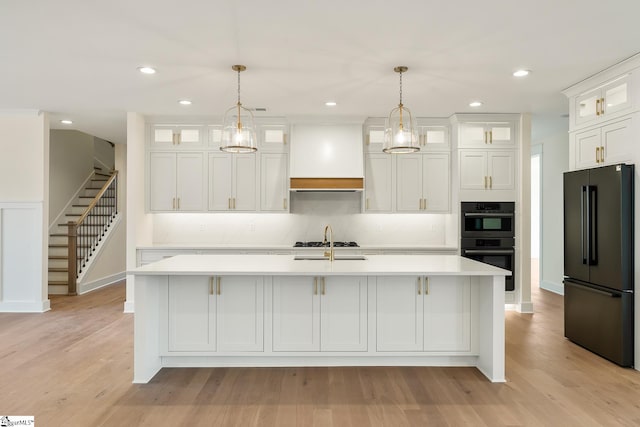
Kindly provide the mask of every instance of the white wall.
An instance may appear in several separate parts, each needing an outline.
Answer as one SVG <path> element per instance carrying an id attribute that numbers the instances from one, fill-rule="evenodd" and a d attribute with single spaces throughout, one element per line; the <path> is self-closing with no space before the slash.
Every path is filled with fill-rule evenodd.
<path id="1" fill-rule="evenodd" d="M 18 311 L 41 312 L 49 309 L 46 281 L 46 257 L 48 242 L 47 228 L 48 220 L 49 128 L 48 114 L 35 111 L 0 111 L 0 183 L 0 311 Z"/>
<path id="2" fill-rule="evenodd" d="M 50 130 L 50 148 L 49 195 L 50 200 L 49 211 L 49 226 L 59 216 L 73 197 L 93 172 L 94 137 L 79 131 L 71 130 Z"/>
<path id="3" fill-rule="evenodd" d="M 81 279 L 78 284 L 78 293 L 82 294 L 94 289 L 123 280 L 125 278 L 126 260 L 126 254 L 124 250 L 126 241 L 126 225 L 122 212 L 117 222 L 112 226 L 96 256 L 91 262 L 86 274 Z"/>
<path id="4" fill-rule="evenodd" d="M 99 166 L 108 169 L 113 169 L 115 166 L 115 161 L 114 146 L 109 142 L 103 139 L 94 136 L 93 145 L 93 155 Z"/>
<path id="5" fill-rule="evenodd" d="M 531 145 L 542 145 L 542 197 L 541 201 L 542 205 L 541 225 L 542 229 L 540 266 L 541 264 L 540 288 L 563 294 L 564 290 L 562 282 L 564 269 L 563 244 L 563 173 L 568 171 L 569 160 L 568 127 L 568 118 L 547 119 L 548 123 L 547 127 L 535 134 Z"/>

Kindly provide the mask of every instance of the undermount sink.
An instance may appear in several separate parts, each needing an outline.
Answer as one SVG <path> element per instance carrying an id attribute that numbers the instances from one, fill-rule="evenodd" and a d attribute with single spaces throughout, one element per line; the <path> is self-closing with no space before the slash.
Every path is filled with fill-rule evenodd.
<path id="1" fill-rule="evenodd" d="M 362 255 L 335 255 L 333 260 L 366 260 L 367 258 Z M 303 255 L 296 255 L 293 260 L 324 260 L 328 261 L 330 259 L 325 256 Z"/>

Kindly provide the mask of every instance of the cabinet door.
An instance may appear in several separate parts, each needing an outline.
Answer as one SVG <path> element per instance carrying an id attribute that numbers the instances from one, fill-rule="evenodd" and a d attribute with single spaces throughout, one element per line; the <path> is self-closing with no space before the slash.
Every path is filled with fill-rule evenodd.
<path id="1" fill-rule="evenodd" d="M 608 84 L 601 89 L 602 96 L 604 100 L 601 109 L 602 115 L 609 116 L 613 114 L 624 110 L 631 107 L 630 88 L 630 81 L 629 76 L 625 76 Z"/>
<path id="2" fill-rule="evenodd" d="M 174 125 L 151 125 L 151 146 L 154 148 L 174 148 L 177 141 L 175 134 L 176 130 Z"/>
<path id="3" fill-rule="evenodd" d="M 449 148 L 449 132 L 447 126 L 420 126 L 419 128 L 420 146 L 427 150 L 445 150 Z"/>
<path id="4" fill-rule="evenodd" d="M 423 347 L 423 301 L 421 281 L 415 276 L 386 276 L 377 278 L 376 294 L 377 338 L 376 351 L 421 351 Z"/>
<path id="5" fill-rule="evenodd" d="M 601 133 L 600 129 L 597 129 L 589 131 L 576 133 L 575 136 L 574 146 L 575 150 L 575 168 L 589 168 L 597 165 L 596 158 L 596 150 L 600 147 Z"/>
<path id="6" fill-rule="evenodd" d="M 396 157 L 396 210 L 399 212 L 419 212 L 421 208 L 422 188 L 422 154 L 404 154 Z"/>
<path id="7" fill-rule="evenodd" d="M 209 125 L 208 128 L 208 142 L 209 146 L 215 149 L 219 150 L 221 145 L 222 133 L 222 125 Z"/>
<path id="8" fill-rule="evenodd" d="M 381 153 L 384 146 L 385 126 L 384 126 L 383 120 L 378 123 L 367 124 L 365 127 L 365 152 L 377 153 Z"/>
<path id="9" fill-rule="evenodd" d="M 317 278 L 304 276 L 275 276 L 273 280 L 273 351 L 320 351 L 319 325 L 320 315 L 320 297 L 318 293 L 318 287 Z"/>
<path id="10" fill-rule="evenodd" d="M 632 160 L 631 151 L 631 141 L 632 135 L 631 131 L 632 119 L 628 119 L 619 122 L 603 126 L 601 130 L 601 159 L 604 164 L 611 164 L 620 163 Z"/>
<path id="11" fill-rule="evenodd" d="M 491 122 L 486 124 L 486 130 L 488 133 L 488 144 L 489 148 L 495 147 L 495 148 L 515 146 L 515 127 L 513 122 Z"/>
<path id="12" fill-rule="evenodd" d="M 177 198 L 176 209 L 184 211 L 200 211 L 204 209 L 204 194 L 203 157 L 202 153 L 177 153 L 177 165 L 176 192 Z"/>
<path id="13" fill-rule="evenodd" d="M 367 351 L 367 277 L 332 277 L 320 277 L 321 283 L 321 322 L 320 326 L 321 334 L 321 351 Z"/>
<path id="14" fill-rule="evenodd" d="M 489 181 L 489 189 L 494 190 L 510 190 L 515 188 L 515 156 L 513 151 L 497 152 L 487 152 L 488 174 L 490 178 Z"/>
<path id="15" fill-rule="evenodd" d="M 365 210 L 368 212 L 390 212 L 392 208 L 392 156 L 388 154 L 369 153 L 365 155 Z"/>
<path id="16" fill-rule="evenodd" d="M 252 276 L 225 276 L 216 278 L 217 310 L 218 315 L 217 322 L 218 326 L 217 333 L 219 351 L 263 351 L 263 324 L 264 320 L 263 311 L 263 278 Z"/>
<path id="17" fill-rule="evenodd" d="M 261 176 L 260 209 L 263 211 L 288 211 L 288 155 L 285 153 L 263 153 L 261 156 Z"/>
<path id="18" fill-rule="evenodd" d="M 448 212 L 450 208 L 449 204 L 450 190 L 450 179 L 449 172 L 450 168 L 449 153 L 439 153 L 437 154 L 427 154 L 423 155 L 423 197 L 425 201 L 424 209 L 428 212 Z"/>
<path id="19" fill-rule="evenodd" d="M 487 131 L 484 123 L 477 123 L 471 122 L 469 123 L 462 123 L 459 127 L 459 147 L 474 148 L 487 148 L 488 138 Z"/>
<path id="20" fill-rule="evenodd" d="M 184 148 L 199 147 L 203 146 L 203 132 L 204 128 L 199 125 L 180 125 L 176 126 L 175 133 L 178 135 L 176 147 Z"/>
<path id="21" fill-rule="evenodd" d="M 424 286 L 424 351 L 470 351 L 471 339 L 470 286 L 469 277 L 443 276 L 425 277 Z"/>
<path id="22" fill-rule="evenodd" d="M 256 190 L 257 186 L 256 179 L 257 175 L 256 168 L 256 154 L 233 154 L 233 184 L 234 189 L 232 197 L 234 198 L 232 206 L 234 210 L 241 211 L 256 211 Z"/>
<path id="23" fill-rule="evenodd" d="M 232 169 L 232 155 L 225 153 L 210 153 L 208 159 L 208 174 L 209 180 L 208 184 L 209 202 L 209 210 L 220 211 L 227 211 L 231 209 Z"/>
<path id="24" fill-rule="evenodd" d="M 284 123 L 280 124 L 264 124 L 259 127 L 259 148 L 261 151 L 272 152 L 285 152 L 287 149 L 288 129 L 288 125 Z"/>
<path id="25" fill-rule="evenodd" d="M 575 98 L 575 124 L 582 124 L 596 119 L 599 115 L 599 101 L 601 97 L 601 89 L 596 89 Z"/>
<path id="26" fill-rule="evenodd" d="M 459 162 L 460 187 L 461 189 L 482 190 L 487 188 L 488 171 L 487 170 L 487 153 L 484 151 L 471 151 L 459 150 Z"/>
<path id="27" fill-rule="evenodd" d="M 168 286 L 168 351 L 215 351 L 216 347 L 215 334 L 216 329 L 215 302 L 215 294 L 212 290 L 211 278 L 204 276 L 170 276 Z"/>
<path id="28" fill-rule="evenodd" d="M 149 160 L 149 207 L 150 211 L 174 211 L 176 207 L 176 153 L 151 152 Z"/>

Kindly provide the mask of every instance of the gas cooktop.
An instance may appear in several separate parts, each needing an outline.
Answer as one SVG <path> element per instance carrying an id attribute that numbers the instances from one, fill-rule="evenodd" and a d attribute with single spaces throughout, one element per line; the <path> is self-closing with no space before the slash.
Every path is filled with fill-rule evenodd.
<path id="1" fill-rule="evenodd" d="M 325 243 L 318 241 L 312 241 L 308 242 L 296 242 L 293 247 L 329 247 L 329 242 Z M 360 247 L 356 242 L 343 242 L 337 241 L 339 242 L 333 242 L 333 247 Z"/>

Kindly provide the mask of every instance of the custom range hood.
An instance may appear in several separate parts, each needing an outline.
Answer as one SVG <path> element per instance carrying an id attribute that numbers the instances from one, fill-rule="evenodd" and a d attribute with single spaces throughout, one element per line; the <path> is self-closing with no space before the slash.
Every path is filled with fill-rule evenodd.
<path id="1" fill-rule="evenodd" d="M 290 190 L 295 191 L 362 191 L 364 179 L 363 154 L 362 124 L 339 124 L 292 124 L 290 155 Z"/>

